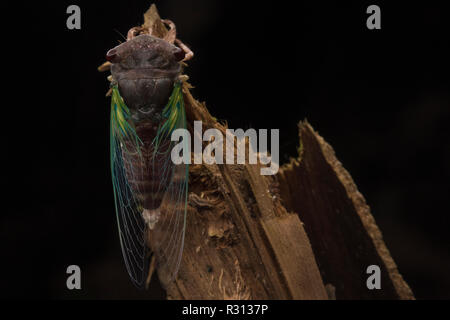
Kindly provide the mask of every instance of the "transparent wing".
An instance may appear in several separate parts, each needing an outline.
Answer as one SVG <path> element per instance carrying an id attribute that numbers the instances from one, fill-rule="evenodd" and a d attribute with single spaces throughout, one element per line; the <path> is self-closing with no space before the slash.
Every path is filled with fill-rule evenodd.
<path id="1" fill-rule="evenodd" d="M 132 281 L 138 288 L 143 288 L 145 284 L 146 276 L 148 272 L 148 249 L 146 245 L 147 226 L 142 216 L 142 208 L 138 201 L 129 184 L 124 168 L 127 159 L 123 155 L 125 152 L 116 138 L 112 143 L 112 160 L 113 182 L 116 210 L 117 221 L 119 230 L 119 236 L 126 267 Z"/>
<path id="2" fill-rule="evenodd" d="M 168 104 L 164 110 L 163 115 L 166 120 L 160 127 L 154 142 L 154 154 L 151 166 L 155 171 L 157 166 L 163 167 L 159 169 L 162 174 L 157 185 L 155 185 L 155 193 L 163 190 L 164 196 L 160 208 L 160 215 L 158 220 L 153 229 L 149 232 L 151 248 L 156 256 L 158 276 L 162 285 L 166 287 L 175 278 L 179 268 L 183 249 L 186 218 L 188 183 L 188 165 L 184 164 L 174 164 L 170 157 L 172 149 L 176 143 L 181 143 L 185 144 L 184 150 L 187 150 L 187 139 L 184 139 L 180 142 L 171 142 L 171 134 L 175 129 L 186 128 L 186 122 L 183 97 L 181 87 L 181 83 L 176 83 Z M 159 161 L 160 156 L 166 159 L 166 161 Z"/>
<path id="3" fill-rule="evenodd" d="M 111 170 L 119 235 L 123 256 L 127 270 L 132 281 L 138 288 L 144 288 L 149 266 L 148 252 L 148 248 L 146 244 L 147 230 L 147 226 L 142 216 L 142 205 L 139 197 L 135 190 L 131 188 L 129 173 L 127 177 L 126 167 L 133 167 L 133 160 L 136 156 L 140 157 L 140 142 L 137 138 L 133 129 L 126 121 L 127 109 L 120 97 L 117 90 L 115 90 L 112 97 L 110 142 Z"/>
<path id="4" fill-rule="evenodd" d="M 187 186 L 187 165 L 175 165 L 169 170 L 171 177 L 171 181 L 166 190 L 163 202 L 160 207 L 160 217 L 154 228 L 149 233 L 151 247 L 157 259 L 157 270 L 160 281 L 164 287 L 174 280 L 180 265 L 184 241 Z"/>

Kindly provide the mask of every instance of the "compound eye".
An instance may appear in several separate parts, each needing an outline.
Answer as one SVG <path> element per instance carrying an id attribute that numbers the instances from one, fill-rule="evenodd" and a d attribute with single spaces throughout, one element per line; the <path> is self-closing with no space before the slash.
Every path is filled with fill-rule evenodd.
<path id="1" fill-rule="evenodd" d="M 118 62 L 118 57 L 117 53 L 115 49 L 112 49 L 108 51 L 106 55 L 106 60 L 110 62 L 114 63 Z"/>
<path id="2" fill-rule="evenodd" d="M 182 49 L 177 47 L 174 51 L 173 53 L 176 60 L 176 61 L 180 61 L 185 58 L 185 53 Z"/>

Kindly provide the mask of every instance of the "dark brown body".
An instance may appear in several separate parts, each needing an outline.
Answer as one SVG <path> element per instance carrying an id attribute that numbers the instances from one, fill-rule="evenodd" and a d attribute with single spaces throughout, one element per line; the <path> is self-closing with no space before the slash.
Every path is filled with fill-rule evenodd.
<path id="1" fill-rule="evenodd" d="M 154 152 L 152 143 L 156 135 L 158 127 L 163 120 L 162 111 L 167 103 L 173 89 L 174 82 L 178 77 L 181 71 L 179 60 L 183 57 L 179 54 L 181 49 L 164 40 L 148 35 L 140 35 L 108 51 L 107 56 L 108 60 L 112 62 L 111 71 L 114 80 L 117 84 L 120 93 L 131 114 L 131 120 L 135 126 L 136 132 L 143 143 L 139 153 L 123 155 L 127 178 L 134 192 L 138 194 L 145 209 L 151 210 L 159 208 L 165 192 L 158 187 L 164 170 L 170 170 L 173 165 L 170 158 L 169 143 L 164 143 L 159 147 L 157 156 L 153 160 Z"/>
<path id="2" fill-rule="evenodd" d="M 135 195 L 139 196 L 139 200 L 143 205 L 144 209 L 152 210 L 159 208 L 163 199 L 165 190 L 160 184 L 164 176 L 165 170 L 171 170 L 174 166 L 170 158 L 170 143 L 167 141 L 158 147 L 158 153 L 154 156 L 153 140 L 156 135 L 158 124 L 153 123 L 149 120 L 141 121 L 136 124 L 136 131 L 142 142 L 140 149 L 140 153 L 135 153 L 124 155 L 128 162 L 124 164 L 127 179 Z M 127 149 L 133 148 L 134 144 L 130 143 L 130 145 Z"/>

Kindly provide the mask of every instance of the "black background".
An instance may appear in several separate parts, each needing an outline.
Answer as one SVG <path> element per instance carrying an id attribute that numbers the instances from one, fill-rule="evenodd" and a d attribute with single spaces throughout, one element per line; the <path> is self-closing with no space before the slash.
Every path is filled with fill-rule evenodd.
<path id="1" fill-rule="evenodd" d="M 350 172 L 369 205 L 395 261 L 417 298 L 450 298 L 450 252 L 448 188 L 450 166 L 449 129 L 450 101 L 448 64 L 449 52 L 449 19 L 442 5 L 424 1 L 387 3 L 358 1 L 320 2 L 244 2 L 199 0 L 195 1 L 157 1 L 160 15 L 176 22 L 179 37 L 196 52 L 186 71 L 195 87 L 193 95 L 206 103 L 211 113 L 219 119 L 227 120 L 230 128 L 280 128 L 281 160 L 297 155 L 297 121 L 306 118 L 334 148 L 338 157 Z M 98 73 L 96 67 L 104 61 L 106 51 L 118 44 L 129 28 L 142 23 L 142 15 L 151 3 L 147 1 L 126 1 L 114 3 L 107 1 L 59 1 L 31 5 L 19 4 L 7 13 L 16 17 L 16 23 L 5 30 L 8 53 L 12 56 L 4 65 L 19 66 L 10 79 L 18 93 L 6 90 L 2 97 L 14 96 L 15 105 L 3 119 L 10 160 L 18 169 L 7 170 L 7 209 L 1 216 L 2 267 L 0 288 L 3 297 L 52 298 L 165 298 L 155 280 L 149 292 L 137 291 L 129 280 L 122 260 L 115 218 L 109 163 L 109 99 L 104 97 L 108 87 L 105 74 Z M 72 264 L 80 265 L 82 272 L 82 291 L 66 290 L 66 267 Z M 366 7 L 371 4 L 379 4 L 382 14 L 382 30 L 366 29 Z M 71 3 L 81 6 L 82 30 L 68 30 L 66 9 Z"/>

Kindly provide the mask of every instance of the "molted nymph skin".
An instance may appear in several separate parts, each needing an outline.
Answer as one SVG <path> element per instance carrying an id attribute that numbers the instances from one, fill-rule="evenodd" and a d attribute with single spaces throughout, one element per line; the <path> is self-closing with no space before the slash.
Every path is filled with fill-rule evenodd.
<path id="1" fill-rule="evenodd" d="M 179 62 L 184 56 L 181 49 L 162 39 L 144 34 L 136 37 L 108 51 L 107 58 L 112 64 L 111 71 L 114 80 L 117 82 L 119 91 L 130 111 L 133 119 L 136 123 L 142 120 L 151 120 L 156 121 L 160 120 L 161 112 L 168 100 L 172 91 L 174 82 L 181 72 L 181 66 Z"/>

